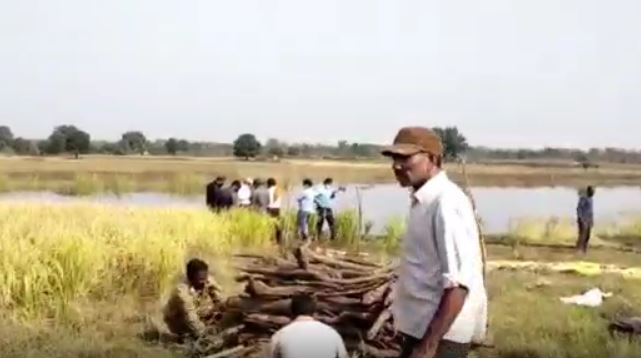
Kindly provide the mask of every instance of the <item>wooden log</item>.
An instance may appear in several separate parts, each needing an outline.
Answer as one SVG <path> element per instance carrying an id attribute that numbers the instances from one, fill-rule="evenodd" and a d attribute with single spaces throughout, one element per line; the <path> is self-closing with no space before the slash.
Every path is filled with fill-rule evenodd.
<path id="1" fill-rule="evenodd" d="M 288 280 L 290 281 L 280 281 L 281 284 L 288 284 L 301 286 L 305 286 L 323 288 L 338 290 L 342 288 L 341 285 L 336 284 L 327 282 L 317 281 L 292 280 Z"/>
<path id="2" fill-rule="evenodd" d="M 356 264 L 367 267 L 376 268 L 385 268 L 383 265 L 365 260 L 351 257 L 343 257 L 342 260 L 348 262 Z"/>
<path id="3" fill-rule="evenodd" d="M 391 279 L 391 273 L 378 273 L 373 275 L 359 278 L 351 279 L 330 279 L 329 282 L 345 285 L 351 285 L 366 284 L 377 281 L 382 280 L 387 280 Z"/>
<path id="4" fill-rule="evenodd" d="M 368 357 L 379 358 L 397 358 L 400 354 L 400 352 L 396 350 L 385 350 L 376 348 L 368 344 L 363 344 L 361 348 L 362 352 Z"/>
<path id="5" fill-rule="evenodd" d="M 380 286 L 372 291 L 369 292 L 364 295 L 362 300 L 363 304 L 367 305 L 371 305 L 375 303 L 384 301 L 386 293 L 387 293 L 390 287 L 390 281 L 384 283 Z"/>
<path id="6" fill-rule="evenodd" d="M 378 317 L 373 325 L 367 334 L 367 340 L 372 341 L 376 338 L 383 327 L 392 316 L 390 310 L 386 309 L 378 316 Z"/>
<path id="7" fill-rule="evenodd" d="M 275 328 L 279 328 L 288 324 L 292 321 L 289 317 L 272 315 L 262 314 L 255 313 L 257 314 L 249 314 L 244 318 L 244 322 L 249 325 L 252 325 L 260 327 Z"/>
<path id="8" fill-rule="evenodd" d="M 390 288 L 386 295 L 384 302 L 385 307 L 387 307 L 391 306 L 392 303 L 394 298 L 395 293 L 395 289 L 393 284 L 390 284 Z"/>
<path id="9" fill-rule="evenodd" d="M 241 344 L 248 345 L 253 345 L 256 341 L 260 339 L 261 336 L 255 333 L 251 333 L 247 332 L 248 333 L 241 333 L 238 338 L 238 339 Z"/>
<path id="10" fill-rule="evenodd" d="M 341 306 L 362 307 L 361 302 L 359 299 L 344 297 L 346 296 L 317 296 L 319 302 L 325 302 L 332 305 L 337 306 Z"/>
<path id="11" fill-rule="evenodd" d="M 365 277 L 369 276 L 367 272 L 349 269 L 337 269 L 333 272 L 337 273 L 337 278 L 346 279 L 352 279 Z"/>
<path id="12" fill-rule="evenodd" d="M 280 316 L 286 316 L 290 314 L 291 306 L 291 299 L 283 299 L 272 301 L 268 301 L 256 298 L 243 298 L 236 297 L 228 299 L 224 307 L 224 310 L 231 311 L 240 311 L 246 313 L 259 313 L 270 314 Z"/>
<path id="13" fill-rule="evenodd" d="M 298 279 L 303 280 L 312 280 L 323 281 L 333 283 L 339 283 L 335 279 L 331 279 L 324 275 L 314 272 L 299 269 L 293 270 L 263 269 L 265 268 L 242 268 L 242 267 L 238 270 L 251 274 L 258 274 L 267 276 L 276 277 L 282 279 L 290 279 L 294 280 Z"/>
<path id="14" fill-rule="evenodd" d="M 251 347 L 247 347 L 243 345 L 241 345 L 230 349 L 214 354 L 206 356 L 205 358 L 226 358 L 234 356 L 238 356 L 243 355 L 241 354 L 245 352 L 249 352 L 253 349 Z"/>
<path id="15" fill-rule="evenodd" d="M 267 276 L 258 274 L 241 273 L 235 277 L 235 281 L 238 282 L 247 282 L 251 279 L 259 281 L 268 282 L 272 281 L 273 279 Z"/>
<path id="16" fill-rule="evenodd" d="M 297 263 L 298 267 L 303 270 L 307 270 L 309 266 L 309 260 L 305 249 L 302 245 L 301 247 L 297 247 L 294 251 L 293 254 Z"/>
<path id="17" fill-rule="evenodd" d="M 341 291 L 321 292 L 316 295 L 319 297 L 331 297 L 352 296 L 356 296 L 365 294 L 376 288 L 376 287 L 382 283 L 379 280 L 378 282 L 374 281 L 373 284 L 360 288 L 354 289 L 347 291 Z"/>
<path id="18" fill-rule="evenodd" d="M 340 260 L 333 258 L 327 257 L 316 253 L 310 250 L 306 250 L 305 255 L 313 261 L 322 263 L 328 266 L 340 269 L 348 269 L 361 272 L 368 273 L 372 272 L 372 268 Z"/>
<path id="19" fill-rule="evenodd" d="M 293 286 L 271 287 L 260 281 L 257 281 L 250 279 L 246 287 L 245 291 L 249 294 L 254 297 L 289 297 L 305 293 L 310 293 L 314 291 L 313 289 L 305 286 Z"/>

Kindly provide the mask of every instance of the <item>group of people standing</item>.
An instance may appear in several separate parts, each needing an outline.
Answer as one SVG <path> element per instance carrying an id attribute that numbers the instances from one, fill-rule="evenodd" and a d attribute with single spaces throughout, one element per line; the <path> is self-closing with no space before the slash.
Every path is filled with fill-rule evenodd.
<path id="1" fill-rule="evenodd" d="M 341 191 L 345 191 L 345 187 L 333 188 L 333 178 L 326 178 L 321 186 L 315 188 L 311 179 L 305 179 L 303 182 L 303 190 L 297 197 L 298 208 L 297 221 L 297 229 L 299 237 L 304 240 L 309 240 L 309 225 L 310 219 L 315 212 L 317 215 L 316 234 L 319 239 L 322 235 L 322 230 L 326 221 L 329 227 L 331 240 L 336 240 L 336 222 L 334 212 L 334 201 L 337 195 Z"/>
<path id="2" fill-rule="evenodd" d="M 221 176 L 216 179 L 207 185 L 206 192 L 206 202 L 208 207 L 214 211 L 218 211 L 230 209 L 234 207 L 243 207 L 248 208 L 253 207 L 270 213 L 276 216 L 279 215 L 282 200 L 282 196 L 274 178 L 270 178 L 266 181 L 259 178 L 254 179 L 248 178 L 242 180 L 234 180 L 229 186 L 225 186 L 226 178 Z"/>
<path id="3" fill-rule="evenodd" d="M 234 180 L 230 185 L 226 186 L 226 178 L 220 176 L 206 186 L 206 204 L 212 210 L 218 212 L 235 208 L 253 208 L 266 213 L 275 218 L 280 218 L 283 199 L 283 194 L 274 178 L 270 178 L 266 181 L 259 178 L 254 179 Z M 317 215 L 316 232 L 317 237 L 321 237 L 324 225 L 327 223 L 332 241 L 336 238 L 336 222 L 334 212 L 334 202 L 337 195 L 340 191 L 345 191 L 344 187 L 336 188 L 332 187 L 334 182 L 332 178 L 326 178 L 321 186 L 315 187 L 311 179 L 302 180 L 302 192 L 295 198 L 298 206 L 296 225 L 299 238 L 309 240 L 309 225 L 311 217 L 315 214 Z M 282 238 L 282 232 L 280 222 L 276 231 L 276 238 L 279 243 Z"/>

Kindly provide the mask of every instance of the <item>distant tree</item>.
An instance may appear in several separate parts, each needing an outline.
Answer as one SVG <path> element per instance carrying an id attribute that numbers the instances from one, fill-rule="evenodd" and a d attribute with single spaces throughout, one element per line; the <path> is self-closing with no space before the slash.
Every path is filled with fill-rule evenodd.
<path id="1" fill-rule="evenodd" d="M 351 152 L 351 148 L 347 140 L 340 140 L 337 144 L 337 153 L 335 153 L 339 156 L 347 156 Z"/>
<path id="2" fill-rule="evenodd" d="M 284 156 L 286 151 L 286 147 L 285 143 L 283 143 L 273 138 L 269 138 L 265 144 L 265 153 L 273 157 L 282 157 Z"/>
<path id="3" fill-rule="evenodd" d="M 291 157 L 296 157 L 300 155 L 301 153 L 301 148 L 297 145 L 292 145 L 288 147 L 287 151 L 287 155 Z"/>
<path id="4" fill-rule="evenodd" d="M 147 140 L 143 133 L 139 131 L 130 131 L 123 134 L 121 140 L 122 145 L 127 149 L 127 152 L 133 152 L 142 155 L 147 151 Z"/>
<path id="5" fill-rule="evenodd" d="M 165 143 L 165 147 L 168 153 L 172 155 L 176 155 L 178 151 L 178 140 L 177 140 L 174 138 L 169 138 Z"/>
<path id="6" fill-rule="evenodd" d="M 262 147 L 260 142 L 256 138 L 253 134 L 243 134 L 234 141 L 233 148 L 233 152 L 234 156 L 243 158 L 247 159 L 255 157 L 260 153 Z"/>
<path id="7" fill-rule="evenodd" d="M 357 143 L 352 143 L 350 150 L 352 155 L 356 157 L 369 157 L 373 155 L 374 149 L 372 145 Z"/>
<path id="8" fill-rule="evenodd" d="M 117 153 L 119 149 L 119 143 L 111 142 L 105 142 L 97 146 L 96 150 L 97 150 L 98 153 L 107 154 L 117 154 Z"/>
<path id="9" fill-rule="evenodd" d="M 49 145 L 50 145 L 48 141 L 49 140 L 39 140 L 35 142 L 37 143 L 36 144 L 40 153 L 42 154 L 46 154 L 48 153 Z"/>
<path id="10" fill-rule="evenodd" d="M 443 143 L 444 151 L 444 157 L 447 159 L 456 159 L 460 157 L 469 147 L 466 138 L 459 132 L 457 127 L 451 127 L 441 128 L 437 127 L 432 129 L 441 137 Z"/>
<path id="11" fill-rule="evenodd" d="M 69 152 L 74 154 L 77 159 L 80 153 L 84 154 L 88 153 L 90 148 L 90 135 L 72 125 L 63 125 L 55 128 L 53 132 L 48 138 L 46 152 L 49 154 L 59 154 L 65 152 Z"/>
<path id="12" fill-rule="evenodd" d="M 14 136 L 11 130 L 8 126 L 0 126 L 0 151 L 4 150 L 4 149 L 13 147 Z"/>
<path id="13" fill-rule="evenodd" d="M 24 139 L 24 138 L 19 137 L 14 140 L 13 148 L 16 154 L 23 155 L 37 156 L 40 155 L 40 151 L 36 142 L 31 140 Z"/>
<path id="14" fill-rule="evenodd" d="M 177 150 L 181 152 L 188 152 L 190 149 L 190 143 L 186 140 L 182 139 L 177 141 Z"/>

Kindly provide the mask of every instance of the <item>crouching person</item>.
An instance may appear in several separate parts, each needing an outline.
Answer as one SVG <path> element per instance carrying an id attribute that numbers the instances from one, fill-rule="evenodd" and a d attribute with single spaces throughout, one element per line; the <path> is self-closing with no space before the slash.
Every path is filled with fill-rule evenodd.
<path id="1" fill-rule="evenodd" d="M 349 358 L 344 343 L 340 335 L 331 327 L 323 323 L 318 321 L 313 317 L 316 310 L 316 302 L 313 297 L 306 295 L 302 295 L 293 297 L 291 305 L 291 310 L 293 321 L 288 325 L 281 329 L 272 336 L 269 358 Z"/>
<path id="2" fill-rule="evenodd" d="M 206 332 L 206 323 L 214 318 L 216 308 L 221 302 L 219 294 L 220 290 L 217 284 L 209 275 L 208 265 L 203 261 L 199 259 L 191 259 L 186 266 L 186 278 L 174 288 L 168 301 L 164 309 L 164 320 L 170 331 L 182 340 L 191 338 L 196 339 L 201 336 Z"/>

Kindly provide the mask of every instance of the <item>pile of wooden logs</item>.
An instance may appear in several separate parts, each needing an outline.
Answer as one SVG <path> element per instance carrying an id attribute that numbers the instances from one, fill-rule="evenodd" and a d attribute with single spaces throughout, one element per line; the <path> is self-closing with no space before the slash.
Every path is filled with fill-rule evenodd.
<path id="1" fill-rule="evenodd" d="M 341 254 L 315 251 L 302 246 L 295 250 L 291 258 L 286 259 L 251 255 L 240 256 L 242 263 L 238 269 L 240 273 L 236 280 L 245 284 L 245 293 L 229 298 L 222 309 L 221 333 L 208 339 L 206 356 L 210 358 L 258 356 L 262 354 L 272 334 L 291 321 L 290 309 L 291 297 L 300 294 L 310 294 L 317 298 L 317 319 L 335 328 L 342 336 L 351 357 L 398 357 L 400 348 L 399 336 L 394 331 L 389 308 L 391 301 L 391 287 L 393 276 L 391 269 L 363 258 L 356 258 Z"/>

